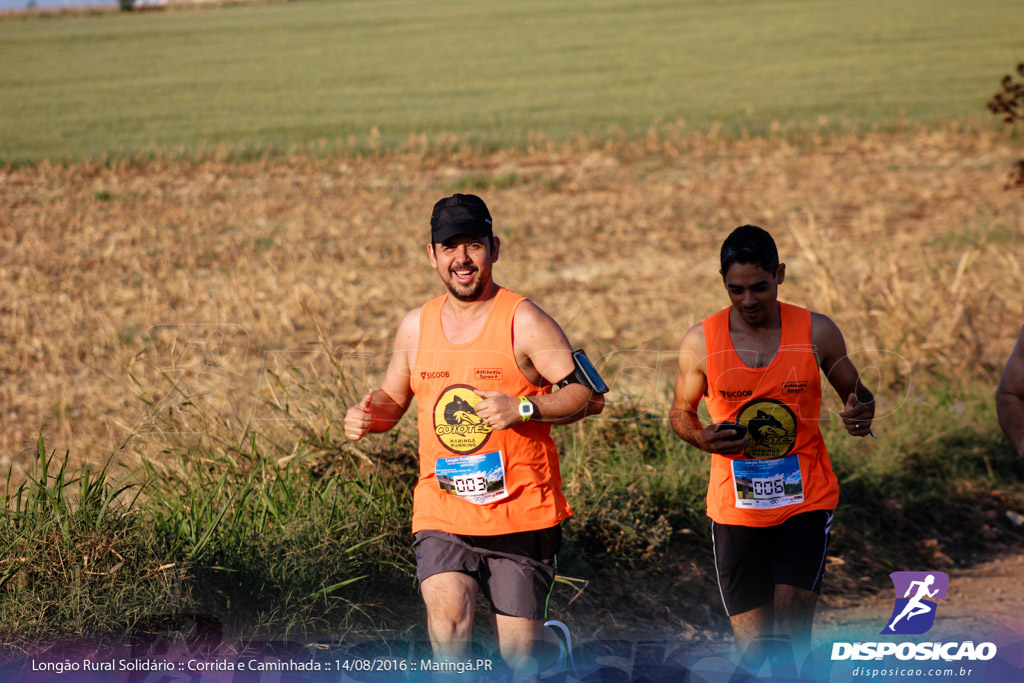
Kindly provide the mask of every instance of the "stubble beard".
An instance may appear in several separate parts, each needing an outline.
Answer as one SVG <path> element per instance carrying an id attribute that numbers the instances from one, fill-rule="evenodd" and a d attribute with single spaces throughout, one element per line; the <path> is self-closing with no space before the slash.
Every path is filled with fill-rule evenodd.
<path id="1" fill-rule="evenodd" d="M 465 285 L 449 280 L 445 280 L 445 284 L 451 295 L 460 301 L 467 302 L 477 301 L 482 295 L 486 289 L 486 284 L 483 279 L 478 277 L 475 281 Z M 479 270 L 475 271 L 479 274 Z"/>

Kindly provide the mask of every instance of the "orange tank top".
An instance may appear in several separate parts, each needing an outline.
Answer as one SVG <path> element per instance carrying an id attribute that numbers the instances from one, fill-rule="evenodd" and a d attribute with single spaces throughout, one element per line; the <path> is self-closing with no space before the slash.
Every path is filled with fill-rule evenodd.
<path id="1" fill-rule="evenodd" d="M 735 351 L 729 331 L 729 308 L 707 318 L 702 322 L 706 340 L 708 389 L 705 400 L 713 422 L 731 421 L 747 426 L 750 439 L 742 457 L 737 459 L 713 453 L 706 512 L 717 523 L 757 527 L 773 526 L 798 513 L 836 507 L 839 495 L 838 485 L 818 424 L 822 392 L 819 366 L 811 340 L 811 314 L 809 310 L 780 302 L 782 330 L 779 349 L 771 363 L 763 368 L 752 368 L 743 363 Z"/>
<path id="2" fill-rule="evenodd" d="M 531 383 L 520 371 L 513 348 L 513 317 L 524 298 L 500 287 L 482 330 L 476 339 L 463 345 L 450 343 L 442 330 L 441 313 L 447 294 L 427 302 L 421 310 L 418 349 L 410 383 L 417 400 L 420 472 L 414 492 L 413 531 L 436 530 L 465 535 L 496 535 L 543 529 L 553 526 L 573 514 L 563 494 L 557 451 L 550 436 L 550 425 L 532 421 L 520 422 L 505 430 L 493 430 L 478 418 L 473 408 L 480 399 L 473 389 L 499 391 L 512 397 L 548 394 L 551 386 L 539 387 Z"/>

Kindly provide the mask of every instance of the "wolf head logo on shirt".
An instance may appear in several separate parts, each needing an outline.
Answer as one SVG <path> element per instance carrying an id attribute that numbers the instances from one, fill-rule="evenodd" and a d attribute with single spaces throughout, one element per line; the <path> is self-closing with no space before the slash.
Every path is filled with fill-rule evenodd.
<path id="1" fill-rule="evenodd" d="M 754 439 L 764 439 L 770 437 L 781 437 L 785 436 L 785 431 L 781 422 L 771 415 L 762 410 L 757 410 L 756 416 L 750 419 L 747 425 Z"/>
<path id="2" fill-rule="evenodd" d="M 448 450 L 458 454 L 467 454 L 475 452 L 486 443 L 493 429 L 484 423 L 475 412 L 475 406 L 481 399 L 475 392 L 472 386 L 459 384 L 447 387 L 439 397 L 433 411 L 433 421 L 434 431 L 438 439 Z"/>
<path id="3" fill-rule="evenodd" d="M 740 409 L 737 416 L 737 423 L 747 426 L 750 436 L 744 455 L 749 458 L 762 459 L 774 459 L 788 456 L 795 445 L 798 421 L 791 408 L 779 401 L 773 399 L 761 398 L 749 402 Z"/>
<path id="4" fill-rule="evenodd" d="M 445 422 L 452 425 L 461 424 L 482 424 L 481 418 L 477 416 L 473 407 L 464 399 L 457 395 L 454 395 L 451 401 L 445 406 L 444 413 Z"/>

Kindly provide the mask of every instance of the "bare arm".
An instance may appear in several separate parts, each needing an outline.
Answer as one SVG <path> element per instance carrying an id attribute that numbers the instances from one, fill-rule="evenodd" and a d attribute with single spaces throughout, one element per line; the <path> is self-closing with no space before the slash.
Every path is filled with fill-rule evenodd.
<path id="1" fill-rule="evenodd" d="M 358 440 L 370 432 L 381 432 L 389 430 L 401 419 L 411 402 L 413 396 L 410 381 L 410 354 L 418 343 L 420 309 L 416 308 L 405 315 L 396 334 L 392 355 L 381 388 L 365 395 L 359 403 L 348 409 L 344 422 L 344 430 L 347 437 L 352 440 Z"/>
<path id="2" fill-rule="evenodd" d="M 697 323 L 687 331 L 680 346 L 678 368 L 673 401 L 669 416 L 672 427 L 676 434 L 689 443 L 707 452 L 725 455 L 737 455 L 742 453 L 749 438 L 749 434 L 740 439 L 735 439 L 735 431 L 731 429 L 720 429 L 719 425 L 713 424 L 704 429 L 697 412 L 698 406 L 708 387 L 706 372 L 706 341 L 702 324 Z"/>
<path id="3" fill-rule="evenodd" d="M 574 371 L 572 349 L 565 334 L 554 320 L 532 302 L 524 301 L 517 310 L 513 322 L 514 348 L 519 366 L 527 377 L 536 382 L 558 383 Z M 546 395 L 529 397 L 536 408 L 532 419 L 552 424 L 569 424 L 590 415 L 597 415 L 603 410 L 604 398 L 582 385 L 573 383 Z M 493 391 L 477 391 L 484 399 L 475 405 L 476 414 L 495 429 L 505 429 L 521 421 L 518 410 L 519 399 Z"/>
<path id="4" fill-rule="evenodd" d="M 999 423 L 1012 445 L 1016 453 L 1021 454 L 1024 449 L 1024 328 L 1022 328 L 1015 346 L 1003 371 L 996 393 L 996 406 Z"/>
<path id="5" fill-rule="evenodd" d="M 818 357 L 819 363 L 829 382 L 844 403 L 844 410 L 839 413 L 848 432 L 854 436 L 865 436 L 871 433 L 871 425 L 875 410 L 874 396 L 860 381 L 859 372 L 847 355 L 845 343 L 841 332 L 832 320 L 822 314 L 812 313 L 812 342 Z"/>

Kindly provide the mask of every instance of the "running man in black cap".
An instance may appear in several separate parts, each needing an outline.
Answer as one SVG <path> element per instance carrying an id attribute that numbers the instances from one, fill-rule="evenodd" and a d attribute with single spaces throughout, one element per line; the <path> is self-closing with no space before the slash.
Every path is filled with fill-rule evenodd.
<path id="1" fill-rule="evenodd" d="M 532 302 L 497 285 L 491 276 L 500 248 L 486 204 L 477 196 L 457 194 L 439 201 L 433 208 L 428 258 L 449 292 L 407 313 L 398 327 L 392 358 L 381 386 L 347 411 L 344 433 L 352 440 L 393 427 L 416 396 L 421 473 L 414 494 L 413 529 L 418 573 L 435 658 L 451 661 L 469 661 L 475 602 L 480 589 L 492 605 L 501 655 L 516 672 L 533 673 L 557 661 L 559 640 L 563 658 L 571 651 L 567 629 L 559 622 L 545 622 L 547 601 L 555 575 L 555 560 L 561 541 L 560 523 L 573 513 L 562 492 L 558 455 L 550 436 L 551 424 L 567 424 L 602 411 L 604 399 L 590 387 L 593 378 L 580 369 L 569 342 L 557 323 Z"/>

